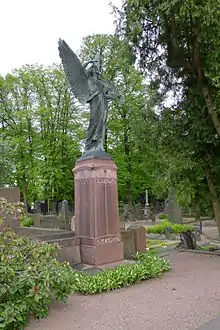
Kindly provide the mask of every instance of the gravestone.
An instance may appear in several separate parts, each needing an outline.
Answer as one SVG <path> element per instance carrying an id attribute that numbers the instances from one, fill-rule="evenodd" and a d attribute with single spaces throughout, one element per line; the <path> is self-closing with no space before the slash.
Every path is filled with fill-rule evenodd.
<path id="1" fill-rule="evenodd" d="M 57 202 L 53 201 L 51 206 L 51 210 L 52 214 L 57 214 Z"/>
<path id="2" fill-rule="evenodd" d="M 60 214 L 61 210 L 62 202 L 58 202 L 57 205 L 57 214 Z"/>
<path id="3" fill-rule="evenodd" d="M 41 214 L 39 213 L 33 213 L 32 218 L 34 223 L 34 227 L 36 227 L 40 228 L 41 226 Z"/>
<path id="4" fill-rule="evenodd" d="M 135 257 L 136 253 L 135 244 L 135 240 L 133 231 L 129 230 L 121 230 L 121 237 L 123 244 L 124 254 L 124 258 L 127 259 L 131 259 Z"/>
<path id="5" fill-rule="evenodd" d="M 67 200 L 63 200 L 61 204 L 60 213 L 61 218 L 65 220 L 66 219 L 67 219 L 69 215 L 68 202 Z"/>
<path id="6" fill-rule="evenodd" d="M 130 204 L 126 203 L 124 205 L 124 220 L 127 221 L 135 221 L 134 216 L 134 211 L 132 207 L 128 205 Z"/>
<path id="7" fill-rule="evenodd" d="M 155 204 L 155 213 L 159 213 L 164 212 L 164 202 L 162 201 L 157 200 Z"/>
<path id="8" fill-rule="evenodd" d="M 49 213 L 48 210 L 48 202 L 46 201 L 42 202 L 40 204 L 40 209 L 41 209 L 40 213 L 44 214 L 42 215 L 47 215 Z"/>
<path id="9" fill-rule="evenodd" d="M 138 252 L 142 253 L 146 252 L 146 231 L 144 226 L 132 225 L 127 229 L 133 232 L 135 248 L 135 249 L 136 254 Z"/>
<path id="10" fill-rule="evenodd" d="M 36 200 L 34 203 L 34 208 L 35 212 L 33 213 L 41 213 L 41 201 L 40 200 Z"/>
<path id="11" fill-rule="evenodd" d="M 165 214 L 167 214 L 169 220 L 173 222 L 174 223 L 182 223 L 182 219 L 181 210 L 180 206 L 178 204 L 175 199 L 174 189 L 172 188 L 171 187 L 168 198 L 164 211 Z"/>
<path id="12" fill-rule="evenodd" d="M 0 223 L 0 230 L 6 227 L 10 227 L 12 228 L 19 227 L 20 225 L 19 217 L 19 213 L 17 209 L 13 212 L 7 215 L 3 209 L 1 210 L 0 211 L 0 215 L 3 216 L 3 221 L 2 226 Z M 18 188 L 0 188 L 0 197 L 5 199 L 10 203 L 16 203 L 20 202 L 20 189 Z"/>
<path id="13" fill-rule="evenodd" d="M 138 220 L 143 220 L 144 218 L 144 211 L 142 206 L 141 203 L 139 203 L 135 205 L 135 219 Z"/>

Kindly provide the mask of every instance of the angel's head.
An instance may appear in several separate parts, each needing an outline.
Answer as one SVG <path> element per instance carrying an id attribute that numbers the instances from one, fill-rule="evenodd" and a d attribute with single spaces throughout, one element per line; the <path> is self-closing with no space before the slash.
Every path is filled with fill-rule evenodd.
<path id="1" fill-rule="evenodd" d="M 98 69 L 95 63 L 92 63 L 92 64 L 88 69 L 87 71 L 89 76 L 94 78 L 98 78 L 98 77 L 100 74 Z"/>

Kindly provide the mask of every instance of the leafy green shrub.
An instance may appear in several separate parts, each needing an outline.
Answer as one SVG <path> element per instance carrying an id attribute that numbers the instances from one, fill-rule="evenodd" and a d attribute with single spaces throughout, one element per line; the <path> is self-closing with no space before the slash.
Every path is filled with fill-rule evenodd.
<path id="1" fill-rule="evenodd" d="M 97 273 L 95 276 L 91 276 L 82 272 L 75 272 L 73 276 L 74 276 L 73 286 L 75 292 L 83 294 L 94 294 L 104 292 L 108 292 L 112 290 L 130 286 L 140 281 L 158 277 L 165 271 L 170 270 L 170 265 L 168 261 L 158 257 L 151 253 L 149 254 L 137 254 L 137 263 L 128 264 L 124 264 L 119 266 L 114 269 L 107 269 L 102 272 Z"/>
<path id="2" fill-rule="evenodd" d="M 165 214 L 161 214 L 159 215 L 159 219 L 163 220 L 161 219 L 167 219 L 167 215 Z"/>
<path id="3" fill-rule="evenodd" d="M 4 223 L 5 218 L 7 218 L 7 215 L 14 216 L 14 217 L 18 216 L 18 218 L 22 227 L 29 227 L 33 225 L 34 224 L 33 219 L 29 217 L 24 213 L 23 206 L 24 204 L 21 202 L 8 202 L 5 198 L 1 197 L 0 198 L 0 224 Z"/>
<path id="4" fill-rule="evenodd" d="M 23 212 L 22 214 L 20 214 L 19 218 L 21 227 L 30 227 L 34 225 L 34 222 L 32 218 L 31 217 L 27 217 Z"/>
<path id="5" fill-rule="evenodd" d="M 0 328 L 7 330 L 23 329 L 28 322 L 29 316 L 32 315 L 38 318 L 45 318 L 48 314 L 48 309 L 54 297 L 59 300 L 66 301 L 68 295 L 73 293 L 90 294 L 94 294 L 102 292 L 106 292 L 123 287 L 129 286 L 140 281 L 157 277 L 170 268 L 169 262 L 156 256 L 153 251 L 147 254 L 138 254 L 136 263 L 121 265 L 114 269 L 107 269 L 93 276 L 82 272 L 73 271 L 71 267 L 66 263 L 61 263 L 56 260 L 55 257 L 59 249 L 58 245 L 35 241 L 20 237 L 11 231 L 7 230 L 0 233 Z"/>
<path id="6" fill-rule="evenodd" d="M 53 297 L 60 300 L 65 301 L 73 289 L 71 279 L 73 275 L 72 269 L 67 263 L 59 263 L 54 257 L 59 249 L 57 245 L 37 242 L 29 240 L 23 237 L 20 237 L 9 231 L 1 232 L 0 254 L 0 328 L 7 330 L 23 329 L 28 320 L 29 315 L 33 315 L 38 318 L 46 317 L 48 312 L 48 308 L 52 301 Z"/>
<path id="7" fill-rule="evenodd" d="M 175 224 L 171 222 L 167 219 L 165 219 L 159 224 L 146 228 L 146 229 L 148 233 L 157 234 L 165 234 L 167 228 L 170 232 L 175 234 L 179 234 L 182 232 L 190 230 L 193 231 L 194 229 L 195 228 L 191 225 L 183 224 Z"/>
<path id="8" fill-rule="evenodd" d="M 4 197 L 0 197 L 0 224 L 4 223 L 5 218 L 6 219 L 8 215 L 12 216 L 16 216 L 16 212 L 17 210 L 19 214 L 19 216 L 22 211 L 23 205 L 24 204 L 20 202 L 14 203 L 16 202 L 8 202 Z"/>

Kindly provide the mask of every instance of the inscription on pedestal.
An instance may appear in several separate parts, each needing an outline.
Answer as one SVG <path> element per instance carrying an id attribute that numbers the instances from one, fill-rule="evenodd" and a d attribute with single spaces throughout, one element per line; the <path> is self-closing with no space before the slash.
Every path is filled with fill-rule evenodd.
<path id="1" fill-rule="evenodd" d="M 116 183 L 116 179 L 112 178 L 102 178 L 96 177 L 95 179 L 97 183 L 112 184 Z"/>
<path id="2" fill-rule="evenodd" d="M 118 181 L 114 178 L 105 178 L 96 177 L 92 178 L 81 178 L 79 179 L 75 178 L 75 181 L 79 182 L 80 184 L 84 184 L 89 183 L 89 182 L 94 180 L 98 183 L 111 184 L 116 184 L 117 182 Z"/>
<path id="3" fill-rule="evenodd" d="M 106 238 L 98 239 L 96 240 L 96 244 L 97 246 L 105 244 L 109 244 L 117 242 L 121 242 L 120 241 L 119 237 L 115 237 L 111 238 Z"/>

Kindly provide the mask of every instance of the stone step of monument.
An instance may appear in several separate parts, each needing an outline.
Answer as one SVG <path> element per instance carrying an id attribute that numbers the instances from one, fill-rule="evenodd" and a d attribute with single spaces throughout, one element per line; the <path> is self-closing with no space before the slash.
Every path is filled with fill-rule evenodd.
<path id="1" fill-rule="evenodd" d="M 69 239 L 67 238 L 71 239 L 76 236 L 75 235 L 74 232 L 66 232 L 62 233 L 57 233 L 59 234 L 54 233 L 47 235 L 43 235 L 35 236 L 35 238 L 36 238 L 43 241 L 47 242 L 52 241 L 56 241 L 58 240 Z"/>

